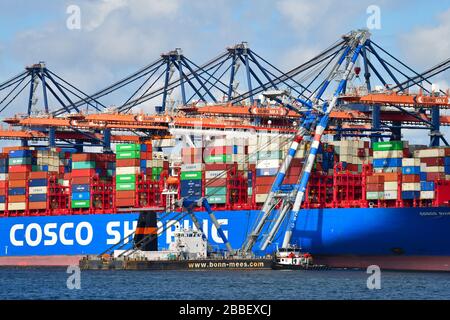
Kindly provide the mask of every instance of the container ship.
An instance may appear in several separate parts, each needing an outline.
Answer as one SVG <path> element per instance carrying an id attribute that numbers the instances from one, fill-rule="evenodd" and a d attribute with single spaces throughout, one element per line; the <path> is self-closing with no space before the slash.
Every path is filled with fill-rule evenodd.
<path id="1" fill-rule="evenodd" d="M 450 148 L 439 128 L 450 123 L 441 110 L 450 107 L 449 94 L 433 86 L 428 90 L 429 78 L 448 69 L 449 60 L 421 73 L 408 69 L 412 75 L 402 79 L 382 55 L 386 51 L 370 40 L 366 29 L 352 32 L 311 60 L 285 74 L 260 57 L 244 43 L 229 48 L 217 58 L 201 66 L 195 65 L 177 49 L 161 56 L 160 60 L 95 94 L 86 95 L 40 63 L 27 68 L 24 72 L 0 85 L 1 92 L 31 76 L 28 114 L 4 118 L 9 127 L 0 129 L 2 139 L 21 140 L 21 146 L 4 146 L 0 155 L 0 265 L 76 265 L 82 256 L 101 254 L 119 243 L 124 249 L 133 247 L 133 239 L 154 235 L 152 249 L 168 248 L 177 230 L 195 227 L 191 217 L 175 204 L 181 199 L 207 199 L 231 246 L 236 249 L 261 255 L 272 252 L 288 243 L 312 254 L 317 262 L 333 267 L 358 268 L 377 265 L 384 269 L 405 270 L 450 271 L 450 239 L 447 230 L 450 226 Z M 139 78 L 155 74 L 159 67 L 166 76 L 164 86 L 142 91 L 142 85 L 121 107 L 97 111 L 101 98 Z M 202 208 L 196 208 L 196 215 L 211 246 L 219 251 L 226 249 L 221 236 Z M 403 129 L 416 129 L 429 134 L 429 145 L 418 145 L 402 137 Z M 156 97 L 163 97 L 154 114 L 135 113 L 132 108 Z M 212 72 L 231 60 L 231 73 L 225 82 Z M 238 68 L 244 70 L 248 91 L 235 91 Z M 37 80 L 41 82 L 44 111 L 36 113 Z M 50 92 L 63 107 L 52 111 L 48 108 Z M 212 86 L 223 93 L 223 100 L 206 101 L 207 96 L 214 98 Z M 178 87 L 182 102 L 171 104 L 169 97 Z M 143 213 L 150 217 L 148 225 L 137 223 Z M 188 87 L 199 100 L 186 99 Z M 172 80 L 173 68 L 179 71 L 179 78 Z M 376 60 L 386 70 L 377 72 Z M 394 78 L 392 86 L 386 82 L 388 75 Z M 312 81 L 300 80 L 306 72 Z M 383 85 L 371 89 L 377 80 Z M 69 98 L 75 91 L 79 100 Z"/>

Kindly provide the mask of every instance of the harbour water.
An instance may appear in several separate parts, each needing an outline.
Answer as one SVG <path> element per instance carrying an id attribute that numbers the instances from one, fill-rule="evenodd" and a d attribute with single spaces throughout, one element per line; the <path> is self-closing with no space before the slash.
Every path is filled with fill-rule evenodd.
<path id="1" fill-rule="evenodd" d="M 212 271 L 208 272 L 184 271 L 81 271 L 79 279 L 80 288 L 68 289 L 67 279 L 74 274 L 68 274 L 66 268 L 6 268 L 0 268 L 0 300 L 29 299 L 61 299 L 68 300 L 100 299 L 165 300 L 169 299 L 182 300 L 217 300 L 264 299 L 277 300 L 342 299 L 450 299 L 450 273 L 437 273 L 395 272 L 381 271 L 380 289 L 368 289 L 367 280 L 370 275 L 363 270 L 301 271 Z M 73 285 L 77 283 L 69 279 L 69 283 Z"/>

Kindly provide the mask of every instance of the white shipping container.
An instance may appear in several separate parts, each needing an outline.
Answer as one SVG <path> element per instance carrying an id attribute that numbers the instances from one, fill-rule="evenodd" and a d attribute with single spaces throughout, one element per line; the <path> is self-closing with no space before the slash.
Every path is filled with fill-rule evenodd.
<path id="1" fill-rule="evenodd" d="M 420 160 L 419 158 L 403 158 L 402 161 L 402 166 L 419 166 L 421 165 Z"/>
<path id="2" fill-rule="evenodd" d="M 154 140 L 152 141 L 152 145 L 154 148 L 159 147 L 174 147 L 175 145 L 175 139 L 157 139 L 159 140 Z"/>
<path id="3" fill-rule="evenodd" d="M 402 171 L 402 168 L 400 167 L 388 167 L 384 168 L 375 168 L 373 169 L 374 173 L 398 173 Z"/>
<path id="4" fill-rule="evenodd" d="M 433 173 L 444 173 L 445 171 L 445 167 L 443 166 L 426 166 L 422 171 L 422 172 Z"/>
<path id="5" fill-rule="evenodd" d="M 139 174 L 140 172 L 140 167 L 136 167 L 132 166 L 134 167 L 117 167 L 116 169 L 116 173 L 117 175 L 126 174 Z"/>
<path id="6" fill-rule="evenodd" d="M 256 169 L 262 169 L 277 168 L 280 166 L 281 162 L 280 160 L 276 159 L 269 159 L 267 160 L 261 160 L 257 161 L 256 165 Z"/>
<path id="7" fill-rule="evenodd" d="M 8 179 L 8 174 L 4 173 L 3 173 L 1 174 L 0 175 L 0 181 L 4 181 Z"/>
<path id="8" fill-rule="evenodd" d="M 70 180 L 63 180 L 63 181 L 62 185 L 66 187 L 69 187 L 70 185 Z"/>
<path id="9" fill-rule="evenodd" d="M 402 191 L 420 191 L 420 183 L 402 183 Z"/>
<path id="10" fill-rule="evenodd" d="M 205 179 L 223 178 L 225 178 L 227 177 L 226 170 L 216 170 L 214 171 L 205 171 Z"/>
<path id="11" fill-rule="evenodd" d="M 395 158 L 402 158 L 403 156 L 403 151 L 401 150 L 388 150 L 386 151 L 373 151 L 373 157 L 374 159 Z"/>
<path id="12" fill-rule="evenodd" d="M 433 157 L 444 157 L 445 155 L 445 150 L 443 149 L 433 148 L 435 149 L 429 149 L 415 150 L 414 153 L 414 157 L 422 158 Z"/>
<path id="13" fill-rule="evenodd" d="M 182 164 L 181 166 L 181 170 L 182 172 L 193 171 L 203 171 L 204 169 L 204 164 L 202 163 L 196 163 L 192 164 Z"/>
<path id="14" fill-rule="evenodd" d="M 397 191 L 393 191 L 385 190 L 383 193 L 383 199 L 386 200 L 396 200 L 397 198 Z"/>
<path id="15" fill-rule="evenodd" d="M 0 203 L 0 211 L 4 211 L 6 207 L 5 204 L 6 203 Z"/>
<path id="16" fill-rule="evenodd" d="M 433 191 L 421 191 L 420 194 L 420 199 L 434 199 L 435 195 L 435 192 Z"/>
<path id="17" fill-rule="evenodd" d="M 26 202 L 24 202 L 10 203 L 12 202 L 8 203 L 8 210 L 25 210 L 26 208 Z"/>
<path id="18" fill-rule="evenodd" d="M 256 202 L 259 203 L 264 203 L 266 200 L 268 196 L 268 194 L 256 194 L 255 197 Z"/>
<path id="19" fill-rule="evenodd" d="M 47 187 L 45 186 L 39 186 L 37 187 L 29 187 L 29 194 L 46 194 L 47 192 Z"/>
<path id="20" fill-rule="evenodd" d="M 384 182 L 384 190 L 387 191 L 394 191 L 398 190 L 398 183 L 395 181 L 390 181 L 388 182 Z"/>

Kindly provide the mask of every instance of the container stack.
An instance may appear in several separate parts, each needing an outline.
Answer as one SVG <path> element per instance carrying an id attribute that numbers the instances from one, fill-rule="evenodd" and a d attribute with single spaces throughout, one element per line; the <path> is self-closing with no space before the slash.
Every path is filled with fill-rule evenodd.
<path id="1" fill-rule="evenodd" d="M 109 182 L 112 181 L 112 177 L 114 172 L 114 155 L 108 154 L 84 153 L 72 154 L 72 162 L 71 183 L 72 187 L 71 196 L 71 208 L 76 209 L 83 209 L 90 208 L 92 204 L 91 199 L 93 199 L 93 186 L 94 178 L 98 178 L 99 181 Z"/>
<path id="2" fill-rule="evenodd" d="M 147 168 L 151 168 L 151 179 L 154 181 L 159 181 L 161 177 L 161 173 L 165 170 L 169 170 L 169 165 L 168 161 L 165 160 L 165 156 L 163 152 L 153 152 L 153 159 L 151 160 L 147 160 Z M 149 174 L 149 172 L 146 173 Z"/>
<path id="3" fill-rule="evenodd" d="M 9 150 L 9 165 L 8 169 L 9 173 L 8 206 L 8 210 L 27 210 L 27 192 L 29 175 L 32 169 L 32 163 L 36 155 L 34 150 L 21 149 L 17 150 Z"/>
<path id="4" fill-rule="evenodd" d="M 49 172 L 62 173 L 67 172 L 67 168 L 70 164 L 69 161 L 70 153 L 66 153 L 62 152 L 60 148 L 46 148 L 42 149 L 36 150 L 36 164 L 37 165 L 33 166 L 33 171 L 42 171 Z"/>
<path id="5" fill-rule="evenodd" d="M 255 161 L 256 169 L 256 173 L 255 190 L 254 190 L 256 202 L 261 203 L 265 202 L 269 193 L 283 159 L 287 145 L 282 143 L 281 139 L 277 138 L 258 137 L 256 147 L 250 148 L 250 149 L 255 151 L 251 160 Z"/>
<path id="6" fill-rule="evenodd" d="M 421 185 L 420 181 L 421 171 L 420 159 L 415 157 L 411 158 L 402 158 L 402 182 L 401 186 L 402 190 L 402 199 L 405 200 L 419 199 L 420 197 Z"/>
<path id="7" fill-rule="evenodd" d="M 29 177 L 29 185 L 28 189 L 29 199 L 29 210 L 40 210 L 47 209 L 48 185 L 49 173 L 44 171 L 39 171 L 35 172 L 30 172 Z"/>
<path id="8" fill-rule="evenodd" d="M 334 153 L 338 155 L 338 159 L 332 159 L 333 166 L 335 161 L 341 161 L 344 165 L 344 169 L 349 171 L 358 173 L 362 172 L 362 165 L 369 163 L 372 161 L 370 149 L 370 143 L 368 141 L 356 140 L 343 140 L 339 141 L 332 141 L 327 144 L 332 145 Z M 324 154 L 328 160 L 332 158 L 332 154 L 331 150 L 326 147 L 326 144 L 323 144 L 324 148 Z M 328 173 L 332 175 L 332 172 L 328 169 Z"/>
<path id="9" fill-rule="evenodd" d="M 402 160 L 404 156 L 408 156 L 409 151 L 404 150 L 407 146 L 406 142 L 400 141 L 391 141 L 387 142 L 375 142 L 373 145 L 373 164 L 374 172 L 379 173 L 400 173 L 402 170 Z"/>
<path id="10" fill-rule="evenodd" d="M 450 173 L 450 148 L 446 147 L 441 148 L 434 148 L 418 150 L 414 150 L 414 157 L 417 158 L 420 163 L 421 177 L 420 199 L 434 199 L 435 196 L 434 191 L 435 187 L 434 182 L 437 180 L 446 180 L 446 179 Z"/>
<path id="11" fill-rule="evenodd" d="M 123 207 L 133 206 L 136 204 L 137 194 L 137 182 L 139 181 L 141 173 L 150 177 L 151 173 L 152 155 L 151 145 L 143 144 L 118 144 L 116 147 L 116 206 Z"/>
<path id="12" fill-rule="evenodd" d="M 7 191 L 6 189 L 8 177 L 8 154 L 6 153 L 0 153 L 0 211 L 2 211 L 6 210 L 6 199 Z"/>
<path id="13" fill-rule="evenodd" d="M 189 164 L 182 164 L 181 168 L 180 179 L 180 196 L 183 197 L 198 197 L 198 198 L 202 197 L 202 189 L 203 185 L 202 180 L 204 168 L 204 163 L 191 163 Z"/>

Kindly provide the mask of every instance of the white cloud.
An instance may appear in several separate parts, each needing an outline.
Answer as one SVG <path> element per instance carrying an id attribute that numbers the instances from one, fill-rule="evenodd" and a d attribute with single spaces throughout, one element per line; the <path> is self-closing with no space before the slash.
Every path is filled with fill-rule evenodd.
<path id="1" fill-rule="evenodd" d="M 401 46 L 404 53 L 412 63 L 429 67 L 450 57 L 450 9 L 439 14 L 436 20 L 438 25 L 428 27 L 422 26 L 415 28 L 409 33 L 399 37 Z"/>

